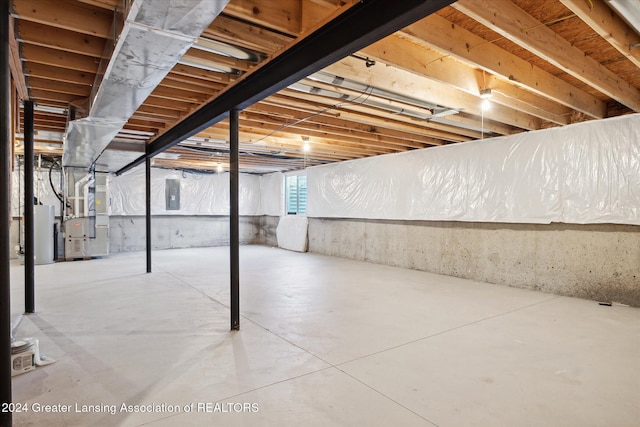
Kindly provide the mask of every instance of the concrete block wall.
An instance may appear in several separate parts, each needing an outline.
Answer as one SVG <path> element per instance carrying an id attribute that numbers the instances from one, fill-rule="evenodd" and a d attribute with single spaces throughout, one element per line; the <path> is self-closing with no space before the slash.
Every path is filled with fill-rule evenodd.
<path id="1" fill-rule="evenodd" d="M 532 289 L 563 295 L 603 301 L 612 301 L 640 307 L 640 227 L 628 225 L 522 224 L 499 224 L 431 221 L 402 221 L 323 219 L 309 218 L 309 248 L 310 252 L 414 269 L 510 286 Z"/>

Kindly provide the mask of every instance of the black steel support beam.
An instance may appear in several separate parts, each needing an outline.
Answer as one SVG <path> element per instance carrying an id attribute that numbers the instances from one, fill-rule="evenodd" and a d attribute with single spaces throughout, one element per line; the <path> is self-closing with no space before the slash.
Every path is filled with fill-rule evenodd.
<path id="1" fill-rule="evenodd" d="M 25 247 L 24 264 L 25 284 L 24 282 L 25 314 L 35 313 L 35 242 L 34 195 L 34 110 L 33 101 L 24 101 L 24 208 L 24 239 Z"/>
<path id="2" fill-rule="evenodd" d="M 243 109 L 269 96 L 311 74 L 413 23 L 454 2 L 456 0 L 363 0 L 271 60 L 249 74 L 211 101 L 147 145 L 146 154 L 119 170 L 118 175 L 142 163 L 146 157 L 152 157 L 228 117 L 233 108 Z"/>
<path id="3" fill-rule="evenodd" d="M 147 273 L 152 273 L 152 259 L 151 224 L 151 158 L 146 158 L 145 163 L 145 173 L 146 213 L 146 269 Z"/>
<path id="4" fill-rule="evenodd" d="M 230 276 L 231 322 L 231 330 L 239 330 L 240 326 L 239 291 L 239 111 L 233 108 L 230 113 L 230 169 L 229 173 L 230 177 Z"/>
<path id="5" fill-rule="evenodd" d="M 0 405 L 4 406 L 12 402 L 11 368 L 11 318 L 10 295 L 10 229 L 11 213 L 10 208 L 11 196 L 11 158 L 12 154 L 11 127 L 12 123 L 11 114 L 11 91 L 9 57 L 9 0 L 0 0 L 0 264 Z M 12 411 L 0 411 L 0 426 L 5 427 L 12 425 Z"/>

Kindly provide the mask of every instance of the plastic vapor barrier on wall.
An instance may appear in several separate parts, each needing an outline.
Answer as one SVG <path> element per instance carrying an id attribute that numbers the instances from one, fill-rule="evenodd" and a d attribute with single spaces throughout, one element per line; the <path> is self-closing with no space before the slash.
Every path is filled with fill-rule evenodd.
<path id="1" fill-rule="evenodd" d="M 282 216 L 284 213 L 284 174 L 277 172 L 261 176 L 261 198 L 262 214 L 273 216 Z"/>
<path id="2" fill-rule="evenodd" d="M 43 171 L 34 171 L 34 197 L 38 199 L 38 203 L 44 205 L 50 205 L 54 206 L 56 216 L 60 216 L 60 207 L 61 203 L 54 193 L 49 180 L 49 170 L 43 167 Z M 24 170 L 22 167 L 19 174 L 17 166 L 12 173 L 12 180 L 11 191 L 12 195 L 11 202 L 11 213 L 13 217 L 21 217 L 24 213 Z M 57 170 L 51 174 L 51 180 L 57 191 L 60 191 L 60 178 L 59 171 Z"/>
<path id="3" fill-rule="evenodd" d="M 152 214 L 157 215 L 229 215 L 229 177 L 228 173 L 215 174 L 211 173 L 200 173 L 152 168 L 151 173 L 151 190 Z M 109 185 L 110 215 L 145 215 L 145 174 L 144 167 L 138 167 L 120 176 L 111 176 Z M 239 201 L 240 215 L 262 215 L 261 202 L 261 177 L 256 175 L 240 174 L 239 181 Z M 180 197 L 179 209 L 167 210 L 166 197 L 166 179 L 179 180 L 180 188 Z"/>
<path id="4" fill-rule="evenodd" d="M 573 223 L 616 223 L 640 225 L 640 115 L 631 115 L 497 138 L 313 167 L 308 169 L 308 216 L 316 217 L 416 220 L 448 220 L 490 222 L 542 223 L 558 222 Z"/>

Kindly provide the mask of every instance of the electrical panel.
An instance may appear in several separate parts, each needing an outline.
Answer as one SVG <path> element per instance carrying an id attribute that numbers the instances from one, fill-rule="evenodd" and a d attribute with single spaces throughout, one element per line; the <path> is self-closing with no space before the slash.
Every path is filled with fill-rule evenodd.
<path id="1" fill-rule="evenodd" d="M 165 184 L 166 210 L 180 210 L 180 180 L 176 179 L 166 179 Z"/>

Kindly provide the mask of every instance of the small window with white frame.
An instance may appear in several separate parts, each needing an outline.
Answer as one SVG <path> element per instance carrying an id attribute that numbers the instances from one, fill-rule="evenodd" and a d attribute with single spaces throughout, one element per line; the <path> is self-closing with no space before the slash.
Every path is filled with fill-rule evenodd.
<path id="1" fill-rule="evenodd" d="M 305 174 L 300 174 L 296 175 L 292 174 L 285 177 L 286 213 L 289 215 L 306 215 L 307 195 L 307 178 Z"/>

